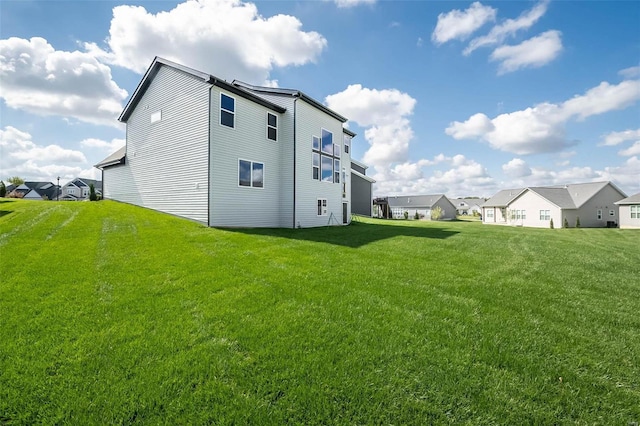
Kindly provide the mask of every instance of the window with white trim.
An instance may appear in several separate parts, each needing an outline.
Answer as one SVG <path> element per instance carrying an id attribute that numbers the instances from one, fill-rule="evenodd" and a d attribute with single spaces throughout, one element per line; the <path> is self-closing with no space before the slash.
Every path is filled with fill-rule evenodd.
<path id="1" fill-rule="evenodd" d="M 333 143 L 333 134 L 329 131 L 325 129 L 321 129 L 321 137 L 312 136 L 312 178 L 323 182 L 336 183 L 340 183 L 340 146 Z"/>
<path id="2" fill-rule="evenodd" d="M 610 210 L 609 212 L 609 216 L 615 216 L 615 212 L 614 210 Z"/>
<path id="3" fill-rule="evenodd" d="M 317 199 L 317 216 L 326 216 L 328 212 L 327 201 L 327 199 Z"/>
<path id="4" fill-rule="evenodd" d="M 267 113 L 267 139 L 274 141 L 277 141 L 277 128 L 278 118 L 275 114 Z"/>
<path id="5" fill-rule="evenodd" d="M 493 218 L 494 216 L 494 211 L 491 207 L 491 209 L 487 209 L 486 212 L 486 217 L 489 218 Z"/>
<path id="6" fill-rule="evenodd" d="M 550 210 L 540 210 L 539 212 L 540 214 L 539 219 L 542 221 L 549 221 L 550 219 Z"/>
<path id="7" fill-rule="evenodd" d="M 630 218 L 633 219 L 640 219 L 640 205 L 631 205 L 630 208 Z"/>
<path id="8" fill-rule="evenodd" d="M 250 161 L 239 159 L 238 162 L 238 185 L 243 187 L 264 188 L 264 163 Z"/>
<path id="9" fill-rule="evenodd" d="M 234 98 L 223 93 L 220 93 L 220 124 L 227 127 L 235 128 L 235 98 Z"/>
<path id="10" fill-rule="evenodd" d="M 347 155 L 349 152 L 350 148 L 351 136 L 346 134 L 345 133 L 343 140 L 344 147 L 344 151 Z"/>
<path id="11" fill-rule="evenodd" d="M 597 211 L 597 220 L 602 220 L 602 211 L 603 210 L 599 209 Z"/>

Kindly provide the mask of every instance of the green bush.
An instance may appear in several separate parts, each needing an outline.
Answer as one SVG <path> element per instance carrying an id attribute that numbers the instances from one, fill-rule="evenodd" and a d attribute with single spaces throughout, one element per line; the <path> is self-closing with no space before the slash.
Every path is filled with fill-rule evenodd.
<path id="1" fill-rule="evenodd" d="M 414 217 L 415 220 L 419 220 L 420 218 L 420 216 L 417 210 L 416 211 Z"/>
<path id="2" fill-rule="evenodd" d="M 404 219 L 407 220 L 408 218 L 408 212 L 406 211 L 404 211 Z"/>
<path id="3" fill-rule="evenodd" d="M 580 220 L 578 216 L 576 219 L 576 223 L 575 227 L 578 228 L 580 228 Z"/>
<path id="4" fill-rule="evenodd" d="M 569 226 L 567 218 L 565 216 L 563 224 L 563 228 L 568 228 Z"/>
<path id="5" fill-rule="evenodd" d="M 553 220 L 552 218 L 550 221 L 550 229 L 554 229 L 554 225 Z"/>

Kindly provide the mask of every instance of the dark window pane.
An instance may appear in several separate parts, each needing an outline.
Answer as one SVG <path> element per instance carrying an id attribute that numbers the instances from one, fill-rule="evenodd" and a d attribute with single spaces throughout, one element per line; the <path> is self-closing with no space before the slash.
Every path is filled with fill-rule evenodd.
<path id="1" fill-rule="evenodd" d="M 253 168 L 252 179 L 253 187 L 258 187 L 262 188 L 263 187 L 264 177 L 264 165 L 261 163 L 253 163 Z"/>
<path id="2" fill-rule="evenodd" d="M 318 216 L 322 215 L 322 200 L 317 200 L 317 214 Z"/>
<path id="3" fill-rule="evenodd" d="M 228 111 L 233 112 L 235 112 L 235 100 L 232 98 L 224 94 L 221 94 L 221 108 Z"/>
<path id="4" fill-rule="evenodd" d="M 234 128 L 234 114 L 225 111 L 221 111 L 221 124 L 228 127 Z"/>
<path id="5" fill-rule="evenodd" d="M 272 114 L 268 113 L 268 126 L 277 127 L 277 116 L 276 116 Z"/>
<path id="6" fill-rule="evenodd" d="M 313 167 L 313 179 L 315 180 L 319 180 L 319 167 Z"/>
<path id="7" fill-rule="evenodd" d="M 239 163 L 239 186 L 251 186 L 251 162 L 240 160 Z"/>
<path id="8" fill-rule="evenodd" d="M 272 127 L 268 127 L 268 139 L 275 141 L 277 140 L 277 131 L 276 129 Z"/>

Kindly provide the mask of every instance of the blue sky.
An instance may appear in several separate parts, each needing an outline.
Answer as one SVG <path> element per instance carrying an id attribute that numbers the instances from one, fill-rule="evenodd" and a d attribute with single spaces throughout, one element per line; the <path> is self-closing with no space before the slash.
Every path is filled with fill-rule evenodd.
<path id="1" fill-rule="evenodd" d="M 358 134 L 353 143 L 353 157 L 371 166 L 367 172 L 377 180 L 374 191 L 377 195 L 445 193 L 450 196 L 489 196 L 503 188 L 610 180 L 629 195 L 640 192 L 640 1 L 572 1 L 448 2 L 351 0 L 321 1 L 192 1 L 188 2 L 34 1 L 1 1 L 0 8 L 0 179 L 16 175 L 32 180 L 67 181 L 75 177 L 100 178 L 94 164 L 125 143 L 124 126 L 115 120 L 155 55 L 228 79 L 299 89 L 350 119 L 348 126 Z"/>

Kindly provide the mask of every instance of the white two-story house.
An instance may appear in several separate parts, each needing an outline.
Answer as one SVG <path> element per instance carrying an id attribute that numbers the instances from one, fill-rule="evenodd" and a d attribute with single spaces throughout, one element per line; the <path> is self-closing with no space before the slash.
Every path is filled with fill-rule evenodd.
<path id="1" fill-rule="evenodd" d="M 126 146 L 96 165 L 103 173 L 103 197 L 137 205 L 184 217 L 215 227 L 310 227 L 348 224 L 351 216 L 351 140 L 354 134 L 343 127 L 347 119 L 298 90 L 258 87 L 236 81 L 231 83 L 156 56 L 118 119 L 126 124 Z"/>

